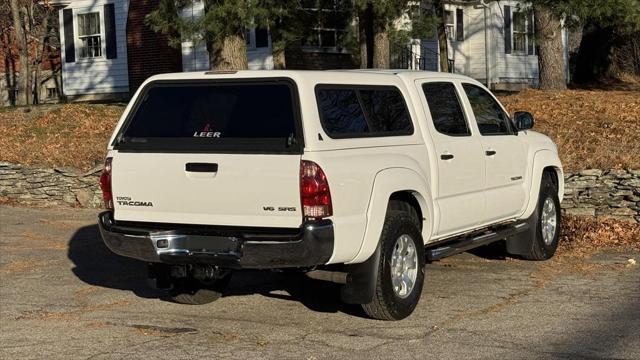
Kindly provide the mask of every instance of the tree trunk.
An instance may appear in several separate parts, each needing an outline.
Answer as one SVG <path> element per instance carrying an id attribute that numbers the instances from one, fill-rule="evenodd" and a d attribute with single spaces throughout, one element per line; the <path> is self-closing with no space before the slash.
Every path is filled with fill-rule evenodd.
<path id="1" fill-rule="evenodd" d="M 207 48 L 209 52 L 210 68 L 212 70 L 244 70 L 248 68 L 247 62 L 246 45 L 245 39 L 238 33 L 235 34 L 227 35 L 224 39 L 221 44 L 217 42 L 207 42 Z"/>
<path id="2" fill-rule="evenodd" d="M 381 19 L 376 19 L 374 29 L 374 38 L 373 61 L 373 67 L 380 69 L 388 69 L 390 66 L 390 60 L 389 27 L 387 22 L 385 18 Z"/>
<path id="3" fill-rule="evenodd" d="M 368 63 L 367 40 L 365 22 L 364 16 L 363 12 L 359 12 L 358 17 L 358 34 L 359 52 L 360 68 L 364 69 L 368 68 Z"/>
<path id="4" fill-rule="evenodd" d="M 561 21 L 548 9 L 542 6 L 538 6 L 534 8 L 535 14 L 536 39 L 538 40 L 539 49 L 538 53 L 539 75 L 539 88 L 547 90 L 559 90 L 566 89 L 565 56 L 562 41 L 562 30 Z"/>
<path id="5" fill-rule="evenodd" d="M 49 14 L 45 13 L 43 16 L 42 22 L 39 27 L 38 42 L 36 49 L 35 64 L 36 66 L 35 71 L 33 91 L 34 94 L 32 103 L 35 104 L 40 103 L 42 74 L 42 65 L 44 58 L 45 54 L 47 54 L 47 41 L 48 26 Z"/>
<path id="6" fill-rule="evenodd" d="M 31 101 L 34 105 L 40 103 L 40 94 L 42 93 L 40 90 L 40 84 L 42 76 L 42 56 L 44 52 L 44 44 L 40 43 L 36 50 L 36 67 L 33 73 L 33 98 Z"/>
<path id="7" fill-rule="evenodd" d="M 286 68 L 286 64 L 285 49 L 283 45 L 282 47 L 278 49 L 274 48 L 273 53 L 273 59 L 274 69 L 279 70 L 287 69 Z"/>
<path id="8" fill-rule="evenodd" d="M 448 46 L 446 32 L 444 25 L 443 27 L 438 26 L 438 40 L 439 52 L 440 72 L 450 72 L 449 65 L 448 50 Z"/>
<path id="9" fill-rule="evenodd" d="M 286 43 L 283 39 L 281 32 L 275 28 L 283 25 L 281 24 L 277 24 L 274 27 L 269 29 L 271 37 L 272 45 L 272 49 L 273 61 L 274 69 L 279 70 L 286 69 L 286 55 L 285 51 L 286 47 Z"/>
<path id="10" fill-rule="evenodd" d="M 373 13 L 371 4 L 368 4 L 367 8 L 358 12 L 358 28 L 359 34 L 358 38 L 359 42 L 360 58 L 360 68 L 364 69 L 373 67 L 373 54 L 374 42 L 372 24 Z"/>
<path id="11" fill-rule="evenodd" d="M 436 14 L 438 19 L 436 27 L 438 40 L 439 54 L 440 72 L 449 72 L 448 49 L 448 45 L 445 25 L 444 12 L 444 7 L 441 0 L 434 0 L 434 6 Z"/>
<path id="12" fill-rule="evenodd" d="M 20 7 L 17 0 L 12 0 L 10 1 L 14 32 L 19 56 L 20 67 L 19 76 L 17 83 L 18 96 L 16 98 L 16 105 L 28 105 L 30 98 L 29 66 L 28 45 L 26 40 L 26 36 L 23 25 L 21 20 Z"/>

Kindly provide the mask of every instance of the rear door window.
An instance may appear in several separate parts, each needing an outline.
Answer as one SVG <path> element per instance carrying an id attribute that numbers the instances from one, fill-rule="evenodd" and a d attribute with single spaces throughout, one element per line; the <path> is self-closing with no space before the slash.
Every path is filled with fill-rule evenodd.
<path id="1" fill-rule="evenodd" d="M 464 116 L 454 84 L 449 82 L 434 82 L 430 83 L 426 83 L 422 85 L 423 91 L 428 104 L 433 123 L 437 131 L 443 134 L 451 136 L 470 136 L 471 134 Z"/>
<path id="2" fill-rule="evenodd" d="M 181 83 L 177 82 L 163 82 L 153 83 L 142 93 L 116 141 L 116 147 L 123 149 L 159 149 L 218 151 L 283 152 L 300 151 L 299 139 L 297 98 L 293 84 L 287 81 L 266 81 L 226 82 L 214 81 Z"/>
<path id="3" fill-rule="evenodd" d="M 364 137 L 413 135 L 413 127 L 406 103 L 398 88 L 387 86 L 369 86 L 321 85 L 316 88 L 316 96 L 322 125 L 326 133 L 333 138 L 349 138 Z"/>

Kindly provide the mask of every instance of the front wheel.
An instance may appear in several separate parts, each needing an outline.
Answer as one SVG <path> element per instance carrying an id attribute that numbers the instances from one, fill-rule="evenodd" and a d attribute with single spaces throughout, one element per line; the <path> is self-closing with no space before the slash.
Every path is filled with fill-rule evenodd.
<path id="1" fill-rule="evenodd" d="M 557 188 L 553 181 L 549 173 L 544 173 L 542 178 L 541 185 L 537 207 L 530 223 L 531 228 L 529 237 L 530 242 L 526 252 L 522 255 L 525 259 L 532 260 L 546 260 L 551 258 L 555 253 L 558 246 L 561 227 L 561 220 L 560 205 Z"/>
<path id="2" fill-rule="evenodd" d="M 413 219 L 407 212 L 392 210 L 387 214 L 380 241 L 380 258 L 376 280 L 374 296 L 371 302 L 362 305 L 365 312 L 372 318 L 383 320 L 399 320 L 407 317 L 413 312 L 420 298 L 424 281 L 424 246 L 420 232 Z"/>

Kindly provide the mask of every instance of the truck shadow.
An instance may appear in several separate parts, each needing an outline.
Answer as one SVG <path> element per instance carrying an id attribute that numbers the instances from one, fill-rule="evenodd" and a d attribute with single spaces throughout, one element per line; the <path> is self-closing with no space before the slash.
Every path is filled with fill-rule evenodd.
<path id="1" fill-rule="evenodd" d="M 292 271 L 279 272 L 246 270 L 234 273 L 231 283 L 223 297 L 242 296 L 256 294 L 275 299 L 299 302 L 312 311 L 328 313 L 340 312 L 357 317 L 367 317 L 360 306 L 346 304 L 340 301 L 340 285 L 329 282 L 310 279 L 300 272 Z"/>
<path id="2" fill-rule="evenodd" d="M 139 297 L 159 299 L 163 301 L 170 301 L 165 291 L 156 289 L 152 285 L 147 279 L 147 268 L 144 262 L 120 256 L 111 252 L 102 241 L 97 224 L 79 228 L 71 237 L 68 244 L 68 257 L 74 265 L 72 271 L 76 277 L 87 284 L 119 290 L 130 291 Z M 225 292 L 224 297 L 243 296 L 257 294 L 272 298 L 299 302 L 312 311 L 323 312 L 342 312 L 356 316 L 365 316 L 360 307 L 347 305 L 340 302 L 340 287 L 336 284 L 308 279 L 302 273 L 291 272 L 251 271 L 247 270 L 234 273 L 231 283 Z"/>
<path id="3" fill-rule="evenodd" d="M 91 285 L 114 289 L 131 291 L 138 296 L 146 298 L 157 298 L 161 296 L 161 292 L 150 287 L 146 281 L 147 270 L 146 265 L 142 262 L 119 256 L 111 252 L 102 241 L 97 224 L 79 228 L 68 242 L 68 257 L 74 265 L 72 272 L 82 281 Z"/>

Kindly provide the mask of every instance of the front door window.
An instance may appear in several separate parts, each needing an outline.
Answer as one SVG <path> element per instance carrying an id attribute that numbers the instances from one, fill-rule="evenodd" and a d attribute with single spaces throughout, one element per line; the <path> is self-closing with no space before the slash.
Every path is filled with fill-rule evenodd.
<path id="1" fill-rule="evenodd" d="M 476 119 L 480 133 L 483 135 L 508 135 L 512 134 L 511 122 L 507 114 L 491 95 L 481 88 L 475 85 L 469 84 L 462 84 Z"/>

